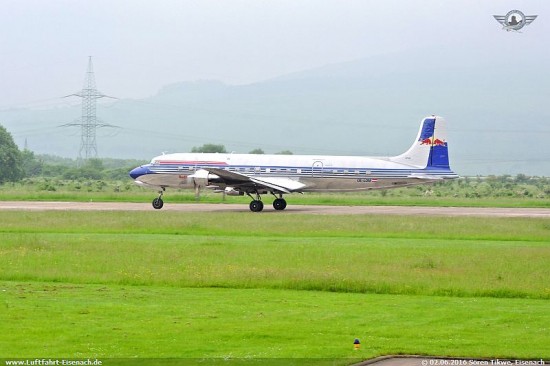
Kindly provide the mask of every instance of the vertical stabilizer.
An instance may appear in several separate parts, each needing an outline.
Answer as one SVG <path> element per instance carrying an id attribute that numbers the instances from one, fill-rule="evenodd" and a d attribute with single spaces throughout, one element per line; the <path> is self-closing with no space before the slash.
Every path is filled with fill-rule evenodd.
<path id="1" fill-rule="evenodd" d="M 411 147 L 404 153 L 390 159 L 398 163 L 410 165 L 419 168 L 435 167 L 440 168 L 449 168 L 448 147 L 447 141 L 446 122 L 442 117 L 436 116 L 431 116 L 423 119 L 417 137 Z"/>

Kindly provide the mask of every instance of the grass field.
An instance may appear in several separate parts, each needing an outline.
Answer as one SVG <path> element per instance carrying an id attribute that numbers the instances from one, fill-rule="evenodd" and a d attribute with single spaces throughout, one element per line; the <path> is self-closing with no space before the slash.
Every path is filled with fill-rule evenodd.
<path id="1" fill-rule="evenodd" d="M 6 331 L 0 332 L 0 357 L 77 357 L 253 359 L 300 358 L 305 365 L 308 359 L 325 359 L 328 364 L 343 364 L 384 354 L 423 354 L 471 357 L 550 358 L 550 221 L 542 219 L 369 216 L 247 215 L 235 213 L 150 212 L 0 212 L 0 257 L 3 263 L 0 269 L 0 323 Z M 353 338 L 361 338 L 361 350 L 353 351 Z"/>

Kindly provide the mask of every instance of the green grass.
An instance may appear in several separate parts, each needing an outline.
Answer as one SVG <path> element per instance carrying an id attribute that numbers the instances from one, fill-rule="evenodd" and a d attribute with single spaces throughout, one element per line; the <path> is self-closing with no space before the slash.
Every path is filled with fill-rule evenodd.
<path id="1" fill-rule="evenodd" d="M 475 196 L 475 187 L 458 187 L 454 190 L 450 184 L 456 184 L 450 181 L 447 185 L 428 185 L 388 190 L 353 193 L 311 193 L 286 195 L 289 204 L 323 205 L 361 205 L 440 206 L 475 207 L 550 207 L 550 196 L 546 193 L 525 196 L 519 186 L 509 192 L 513 196 Z M 149 202 L 158 195 L 155 191 L 138 187 L 130 179 L 122 181 L 86 181 L 82 182 L 53 180 L 44 179 L 36 182 L 32 180 L 25 184 L 15 183 L 0 185 L 0 200 L 53 201 L 72 201 L 83 202 L 87 201 L 108 202 Z M 222 195 L 214 193 L 210 190 L 204 189 L 201 194 L 200 202 L 207 203 L 248 204 L 250 200 L 248 197 L 227 197 L 224 201 Z M 193 190 L 183 190 L 167 189 L 165 196 L 166 203 L 185 203 L 196 202 Z M 266 201 L 271 202 L 272 197 L 266 196 Z"/>
<path id="2" fill-rule="evenodd" d="M 0 325 L 9 331 L 0 332 L 0 357 L 123 357 L 272 359 L 277 358 L 322 358 L 329 364 L 348 364 L 356 360 L 387 354 L 425 354 L 456 357 L 549 358 L 550 331 L 550 222 L 546 219 L 502 218 L 469 218 L 377 216 L 252 215 L 239 213 L 131 212 L 46 212 L 0 211 Z M 362 339 L 361 351 L 353 351 L 353 338 Z"/>
<path id="3" fill-rule="evenodd" d="M 33 212 L 29 211 L 0 211 L 0 233 L 60 233 L 149 234 L 219 236 L 262 237 L 342 237 L 379 238 L 488 240 L 511 241 L 515 240 L 548 242 L 550 238 L 550 223 L 548 219 L 524 218 L 501 218 L 414 216 L 356 215 L 258 215 L 238 213 L 192 213 L 150 210 L 152 211 L 118 212 L 109 211 L 97 212 L 60 211 Z"/>
<path id="4" fill-rule="evenodd" d="M 349 294 L 302 291 L 252 289 L 178 289 L 153 286 L 127 286 L 77 285 L 53 283 L 23 283 L 1 282 L 0 286 L 3 302 L 0 320 L 4 328 L 12 330 L 2 334 L 2 356 L 35 358 L 39 354 L 47 357 L 200 358 L 287 358 L 300 357 L 341 359 L 348 364 L 355 360 L 387 354 L 413 354 L 523 358 L 548 357 L 550 314 L 547 301 L 518 299 L 472 298 Z M 363 344 L 360 351 L 353 351 L 353 338 L 359 338 Z"/>
<path id="5" fill-rule="evenodd" d="M 473 296 L 550 299 L 550 247 L 540 242 L 510 241 L 486 241 L 482 243 L 462 240 L 449 241 L 433 239 L 340 238 L 294 238 L 290 240 L 274 237 L 219 237 L 179 235 L 40 234 L 8 234 L 3 236 L 2 256 L 5 265 L 0 270 L 0 278 L 17 281 L 49 281 L 85 284 L 90 283 L 187 287 L 260 288 L 391 294 Z"/>

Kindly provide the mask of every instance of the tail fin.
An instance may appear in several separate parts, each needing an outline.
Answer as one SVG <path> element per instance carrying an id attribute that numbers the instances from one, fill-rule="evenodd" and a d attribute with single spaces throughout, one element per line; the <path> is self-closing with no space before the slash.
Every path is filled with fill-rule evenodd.
<path id="1" fill-rule="evenodd" d="M 441 117 L 437 116 L 431 116 L 423 119 L 417 138 L 409 149 L 404 153 L 390 159 L 394 162 L 410 165 L 420 168 L 436 167 L 437 168 L 450 168 L 449 163 L 446 124 L 445 120 Z"/>

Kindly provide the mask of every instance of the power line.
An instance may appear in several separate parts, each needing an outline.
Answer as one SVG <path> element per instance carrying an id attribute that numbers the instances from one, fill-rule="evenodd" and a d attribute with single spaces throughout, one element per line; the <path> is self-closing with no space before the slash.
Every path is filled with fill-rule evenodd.
<path id="1" fill-rule="evenodd" d="M 111 125 L 98 120 L 96 114 L 97 100 L 105 97 L 114 98 L 101 93 L 97 90 L 95 80 L 92 62 L 92 56 L 89 56 L 89 61 L 83 88 L 80 92 L 66 96 L 77 96 L 82 98 L 82 112 L 81 119 L 75 121 L 71 123 L 65 124 L 59 127 L 70 127 L 77 126 L 81 127 L 81 143 L 79 153 L 79 160 L 85 160 L 97 157 L 97 152 L 96 131 L 98 128 L 107 127 L 117 128 L 118 126 Z"/>

